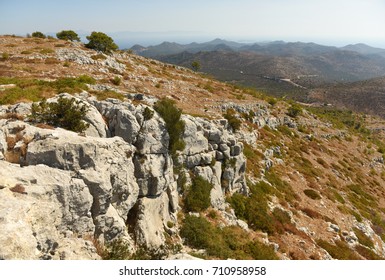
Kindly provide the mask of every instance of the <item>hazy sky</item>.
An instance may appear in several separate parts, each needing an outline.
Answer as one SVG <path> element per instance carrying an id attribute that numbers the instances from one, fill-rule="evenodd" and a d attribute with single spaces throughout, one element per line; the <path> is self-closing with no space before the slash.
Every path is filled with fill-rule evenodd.
<path id="1" fill-rule="evenodd" d="M 51 32 L 57 32 L 64 29 L 91 31 L 102 31 L 117 37 L 122 36 L 114 32 L 128 31 L 140 33 L 126 34 L 130 43 L 142 43 L 152 38 L 153 42 L 173 39 L 177 41 L 182 41 L 212 39 L 219 37 L 224 39 L 258 41 L 264 40 L 311 41 L 327 44 L 334 44 L 338 45 L 361 42 L 385 48 L 385 0 L 222 0 L 0 0 L 0 34 L 18 34 L 23 35 L 38 30 L 46 33 Z"/>

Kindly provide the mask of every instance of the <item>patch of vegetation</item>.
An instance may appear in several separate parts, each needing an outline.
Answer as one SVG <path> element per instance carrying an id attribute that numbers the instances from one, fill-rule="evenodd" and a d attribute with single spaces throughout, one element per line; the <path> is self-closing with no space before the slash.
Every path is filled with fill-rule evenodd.
<path id="1" fill-rule="evenodd" d="M 355 227 L 353 230 L 356 236 L 357 237 L 360 244 L 370 248 L 374 249 L 374 244 L 372 240 L 367 236 L 365 234 L 363 231 Z"/>
<path id="2" fill-rule="evenodd" d="M 358 260 L 361 258 L 357 255 L 358 254 L 351 249 L 350 249 L 348 245 L 343 242 L 338 240 L 334 242 L 336 244 L 332 244 L 324 240 L 317 240 L 317 244 L 328 252 L 334 259 L 345 260 Z"/>
<path id="3" fill-rule="evenodd" d="M 150 120 L 153 116 L 154 115 L 154 111 L 149 108 L 150 107 L 145 107 L 144 111 L 143 112 L 143 116 L 145 121 L 146 121 Z"/>
<path id="4" fill-rule="evenodd" d="M 236 131 L 240 129 L 242 122 L 241 120 L 237 118 L 236 113 L 234 109 L 227 109 L 226 113 L 222 116 L 226 119 L 227 119 L 229 126 L 233 129 L 231 130 Z"/>
<path id="5" fill-rule="evenodd" d="M 54 53 L 54 50 L 53 49 L 43 48 L 45 49 L 41 49 L 40 52 L 42 54 L 49 54 Z"/>
<path id="6" fill-rule="evenodd" d="M 206 210 L 210 205 L 210 193 L 213 185 L 199 176 L 197 176 L 192 178 L 192 184 L 188 191 L 184 201 L 185 203 L 185 207 L 186 211 L 198 212 Z"/>
<path id="7" fill-rule="evenodd" d="M 49 125 L 61 127 L 70 130 L 77 132 L 81 132 L 88 128 L 89 124 L 84 122 L 83 120 L 88 110 L 88 108 L 73 98 L 69 99 L 67 98 L 59 97 L 57 102 L 48 103 L 44 100 L 37 104 L 33 103 L 30 117 L 32 121 L 39 123 L 44 123 Z"/>
<path id="8" fill-rule="evenodd" d="M 263 154 L 254 149 L 253 147 L 246 143 L 244 143 L 244 148 L 243 152 L 247 160 L 247 170 L 253 174 L 259 174 L 261 168 L 260 163 L 260 162 L 263 158 L 264 157 Z"/>
<path id="9" fill-rule="evenodd" d="M 111 78 L 111 83 L 117 86 L 119 86 L 121 83 L 121 78 L 117 76 L 115 76 L 112 80 Z"/>
<path id="10" fill-rule="evenodd" d="M 162 117 L 166 124 L 166 128 L 168 133 L 170 137 L 169 145 L 169 149 L 174 156 L 178 150 L 184 150 L 185 144 L 182 138 L 185 126 L 184 122 L 180 119 L 182 112 L 179 108 L 177 108 L 174 101 L 167 98 L 163 98 L 157 102 L 154 106 L 155 111 Z"/>
<path id="11" fill-rule="evenodd" d="M 101 53 L 97 53 L 99 54 L 93 55 L 90 57 L 94 60 L 105 60 L 107 57 Z"/>
<path id="12" fill-rule="evenodd" d="M 204 218 L 203 217 L 187 216 L 184 221 L 180 233 L 185 240 L 186 244 L 198 249 L 205 249 L 208 258 L 229 259 L 227 258 L 236 259 L 273 260 L 279 259 L 278 258 L 273 248 L 262 243 L 256 240 L 251 240 L 247 233 L 236 227 L 226 227 L 221 229 L 213 225 Z"/>
<path id="13" fill-rule="evenodd" d="M 123 101 L 125 96 L 123 94 L 110 90 L 105 90 L 103 91 L 91 91 L 90 93 L 95 96 L 99 100 L 105 100 L 108 98 L 112 98 L 117 99 Z"/>
<path id="14" fill-rule="evenodd" d="M 317 200 L 321 199 L 321 198 L 320 194 L 316 191 L 312 189 L 306 189 L 303 191 L 305 195 L 314 200 Z"/>
<path id="15" fill-rule="evenodd" d="M 288 108 L 287 115 L 293 118 L 295 118 L 302 114 L 302 107 L 296 103 L 292 105 Z"/>
<path id="16" fill-rule="evenodd" d="M 355 245 L 355 250 L 363 257 L 368 260 L 384 260 L 381 257 L 371 250 L 361 245 L 357 245 L 356 247 Z"/>
<path id="17" fill-rule="evenodd" d="M 3 61 L 8 60 L 10 56 L 9 53 L 2 53 L 1 60 Z"/>
<path id="18" fill-rule="evenodd" d="M 364 125 L 364 119 L 362 115 L 357 114 L 350 110 L 344 110 L 332 108 L 324 107 L 320 108 L 314 107 L 310 107 L 306 109 L 308 110 L 322 119 L 331 123 L 335 128 L 340 129 L 344 129 L 346 128 L 353 132 L 368 136 L 370 132 Z"/>
<path id="19" fill-rule="evenodd" d="M 91 77 L 84 75 L 75 78 L 61 78 L 54 81 L 44 81 L 35 79 L 31 79 L 0 77 L 0 84 L 16 84 L 16 87 L 10 88 L 0 92 L 0 105 L 7 104 L 14 104 L 21 101 L 29 101 L 36 102 L 48 97 L 51 97 L 58 93 L 64 93 L 62 92 L 73 93 L 80 92 L 88 89 L 87 84 L 94 84 L 95 80 Z"/>

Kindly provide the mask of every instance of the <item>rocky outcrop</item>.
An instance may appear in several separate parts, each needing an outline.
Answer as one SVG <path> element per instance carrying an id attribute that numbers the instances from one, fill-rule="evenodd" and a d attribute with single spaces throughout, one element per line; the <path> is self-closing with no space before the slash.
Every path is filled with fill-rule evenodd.
<path id="1" fill-rule="evenodd" d="M 177 213 L 180 209 L 177 179 L 182 174 L 200 176 L 212 184 L 211 203 L 214 208 L 224 212 L 226 205 L 223 194 L 237 192 L 247 193 L 245 178 L 245 159 L 242 152 L 244 147 L 227 128 L 227 120 L 211 121 L 184 115 L 185 128 L 183 139 L 186 148 L 178 154 L 177 161 L 181 171 L 174 173 L 175 164 L 168 150 L 169 138 L 164 121 L 151 107 L 143 104 L 135 106 L 130 101 L 124 102 L 113 99 L 100 101 L 83 93 L 76 98 L 89 108 L 84 120 L 90 125 L 83 135 L 58 128 L 47 129 L 36 127 L 27 122 L 13 119 L 2 119 L 0 131 L 0 222 L 5 233 L 1 244 L 7 244 L 6 248 L 0 248 L 0 257 L 7 259 L 99 259 L 94 243 L 103 243 L 123 238 L 133 251 L 138 246 L 149 248 L 162 248 L 166 242 L 165 233 L 178 236 Z M 30 111 L 30 104 L 2 108 L 2 112 L 11 112 L 28 115 Z M 150 117 L 143 115 L 149 110 L 153 112 Z M 60 94 L 65 98 L 73 97 L 66 94 Z M 55 103 L 57 98 L 47 100 Z"/>

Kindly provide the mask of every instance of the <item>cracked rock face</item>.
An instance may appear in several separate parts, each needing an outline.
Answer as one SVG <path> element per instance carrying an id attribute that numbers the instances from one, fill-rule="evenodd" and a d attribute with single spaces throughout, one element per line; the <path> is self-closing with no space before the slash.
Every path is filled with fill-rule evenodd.
<path id="1" fill-rule="evenodd" d="M 153 108 L 112 99 L 99 101 L 83 93 L 77 98 L 90 108 L 85 119 L 91 126 L 83 135 L 59 128 L 45 129 L 34 126 L 27 122 L 10 119 L 0 119 L 0 224 L 2 231 L 0 238 L 0 258 L 7 259 L 99 259 L 94 242 L 106 242 L 123 238 L 133 251 L 136 247 L 159 248 L 165 245 L 165 232 L 171 235 L 178 235 L 177 220 L 179 194 L 173 160 L 168 150 L 169 138 L 164 121 L 155 111 L 151 118 L 144 119 L 144 111 Z M 245 160 L 243 156 L 243 145 L 226 129 L 227 121 L 210 121 L 183 115 L 186 128 L 183 137 L 186 144 L 185 150 L 179 153 L 178 161 L 185 166 L 181 172 L 194 174 L 202 177 L 214 186 L 211 192 L 211 203 L 214 208 L 224 211 L 226 207 L 224 196 L 225 192 L 247 192 L 245 181 Z M 0 108 L 2 113 L 13 112 L 30 114 L 30 104 L 24 105 L 19 104 Z M 60 94 L 66 98 L 73 98 L 67 94 Z M 55 103 L 56 97 L 47 101 Z"/>

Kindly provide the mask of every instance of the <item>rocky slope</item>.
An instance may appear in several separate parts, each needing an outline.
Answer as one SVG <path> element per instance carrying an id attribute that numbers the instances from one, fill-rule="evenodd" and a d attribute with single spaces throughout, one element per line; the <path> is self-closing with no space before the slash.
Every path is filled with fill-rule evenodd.
<path id="1" fill-rule="evenodd" d="M 357 259 L 385 258 L 384 146 L 382 132 L 385 123 L 380 119 L 312 108 L 300 109 L 295 105 L 267 98 L 258 93 L 235 88 L 181 68 L 121 52 L 106 56 L 73 44 L 57 40 L 1 37 L 0 52 L 5 53 L 1 62 L 0 109 L 0 222 L 2 230 L 0 237 L 0 259 L 106 259 L 106 251 L 113 255 L 126 250 L 125 258 L 189 258 L 193 255 L 206 258 Z M 89 109 L 83 120 L 90 125 L 86 131 L 79 133 L 30 121 L 31 103 L 45 97 L 50 102 L 58 102 L 59 97 L 74 98 Z M 157 101 L 166 96 L 175 101 L 184 112 L 181 118 L 184 124 L 183 141 L 185 146 L 175 153 L 169 150 L 170 137 L 165 119 L 153 108 Z M 201 178 L 209 184 L 209 206 L 196 211 L 188 211 L 195 178 Z"/>

